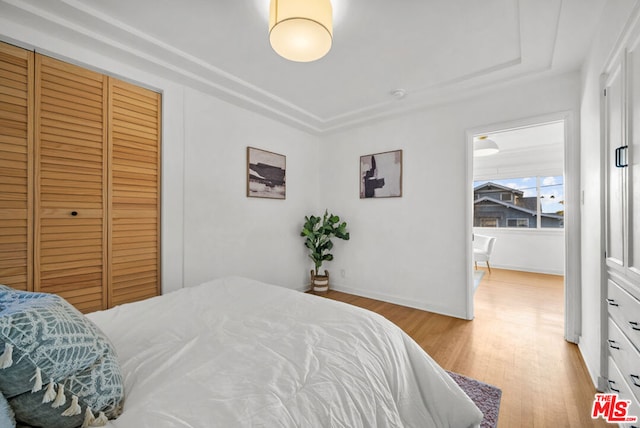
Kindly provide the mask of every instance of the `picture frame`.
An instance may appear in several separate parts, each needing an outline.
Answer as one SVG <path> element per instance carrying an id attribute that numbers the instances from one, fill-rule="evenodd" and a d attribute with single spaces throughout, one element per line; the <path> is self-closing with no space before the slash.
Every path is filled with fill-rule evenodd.
<path id="1" fill-rule="evenodd" d="M 373 198 L 383 198 L 402 197 L 403 185 L 402 187 L 403 165 L 403 150 L 392 151 L 360 156 L 360 199 Z"/>
<path id="2" fill-rule="evenodd" d="M 286 199 L 286 156 L 253 147 L 247 147 L 247 182 L 246 191 L 247 197 L 275 199 Z"/>

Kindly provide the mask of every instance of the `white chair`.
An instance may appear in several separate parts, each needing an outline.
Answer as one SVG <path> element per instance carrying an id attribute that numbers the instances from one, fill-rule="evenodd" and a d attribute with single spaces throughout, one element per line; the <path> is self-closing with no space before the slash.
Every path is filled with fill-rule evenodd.
<path id="1" fill-rule="evenodd" d="M 473 251 L 475 267 L 477 271 L 477 265 L 478 261 L 485 262 L 490 273 L 491 273 L 490 258 L 496 239 L 497 238 L 483 235 L 474 234 L 473 247 Z"/>

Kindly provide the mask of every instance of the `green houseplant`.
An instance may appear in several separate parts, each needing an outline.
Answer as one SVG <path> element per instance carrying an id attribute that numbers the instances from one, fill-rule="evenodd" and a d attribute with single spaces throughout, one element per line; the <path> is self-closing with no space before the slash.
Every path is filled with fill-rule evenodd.
<path id="1" fill-rule="evenodd" d="M 346 222 L 340 222 L 339 216 L 329 213 L 326 209 L 323 217 L 312 216 L 305 216 L 305 221 L 300 235 L 305 238 L 305 245 L 310 252 L 309 256 L 314 263 L 315 269 L 310 271 L 311 279 L 311 283 L 314 291 L 327 291 L 329 287 L 329 273 L 325 270 L 323 275 L 320 274 L 320 269 L 324 261 L 329 261 L 333 260 L 333 256 L 330 252 L 333 247 L 333 243 L 331 239 L 334 237 L 345 240 L 349 240 L 350 236 L 348 231 Z"/>

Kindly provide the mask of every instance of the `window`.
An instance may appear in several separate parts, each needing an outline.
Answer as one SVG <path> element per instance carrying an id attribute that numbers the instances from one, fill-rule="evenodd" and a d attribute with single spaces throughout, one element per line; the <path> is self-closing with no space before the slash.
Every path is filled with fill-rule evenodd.
<path id="1" fill-rule="evenodd" d="M 541 225 L 542 228 L 564 228 L 564 191 L 563 176 L 549 176 L 547 177 L 540 177 L 540 189 Z"/>
<path id="2" fill-rule="evenodd" d="M 481 218 L 480 221 L 480 226 L 483 227 L 498 227 L 498 219 L 496 218 Z"/>
<path id="3" fill-rule="evenodd" d="M 563 176 L 534 176 L 518 178 L 474 181 L 474 227 L 541 228 L 564 228 L 564 189 Z"/>
<path id="4" fill-rule="evenodd" d="M 508 219 L 507 220 L 507 227 L 524 227 L 528 228 L 529 226 L 529 218 L 510 218 Z"/>

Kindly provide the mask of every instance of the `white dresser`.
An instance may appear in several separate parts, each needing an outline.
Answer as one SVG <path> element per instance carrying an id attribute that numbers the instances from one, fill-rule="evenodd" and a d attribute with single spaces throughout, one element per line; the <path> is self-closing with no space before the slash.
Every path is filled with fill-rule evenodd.
<path id="1" fill-rule="evenodd" d="M 626 289 L 620 283 L 628 287 L 624 280 L 614 274 L 609 276 L 607 294 L 608 320 L 608 387 L 610 392 L 614 392 L 618 394 L 619 399 L 630 400 L 632 403 L 628 410 L 629 415 L 640 416 L 640 300 Z M 640 428 L 640 421 L 636 423 L 621 424 L 620 426 Z"/>
<path id="2" fill-rule="evenodd" d="M 606 349 L 602 363 L 608 391 L 618 394 L 618 398 L 632 401 L 627 414 L 640 417 L 640 107 L 640 24 L 636 23 L 614 56 L 603 79 L 604 131 L 604 142 L 606 185 L 605 235 L 606 239 L 606 280 L 602 290 L 606 300 L 603 304 L 603 345 Z M 620 424 L 622 426 L 640 428 L 640 421 L 633 423 Z"/>

